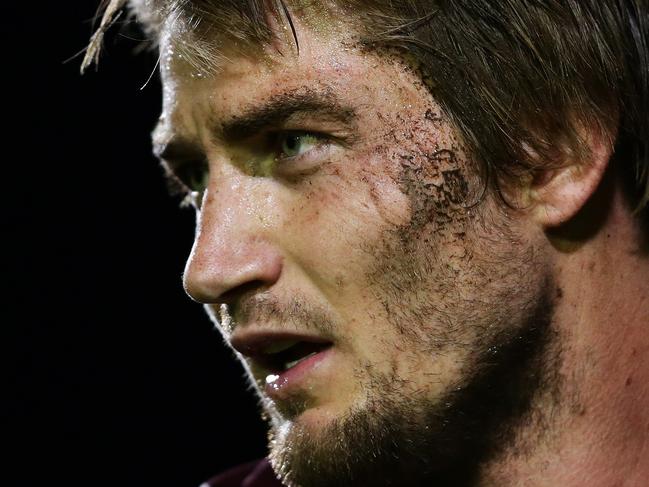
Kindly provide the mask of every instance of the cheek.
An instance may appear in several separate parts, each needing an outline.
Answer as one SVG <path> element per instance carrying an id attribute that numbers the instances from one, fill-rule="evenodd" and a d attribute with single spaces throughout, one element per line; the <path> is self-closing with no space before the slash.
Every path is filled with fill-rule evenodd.
<path id="1" fill-rule="evenodd" d="M 381 221 L 383 228 L 390 228 L 401 225 L 410 218 L 410 202 L 408 196 L 403 191 L 399 182 L 399 173 L 393 164 L 387 165 L 385 156 L 373 154 L 366 158 L 366 163 L 360 172 L 359 179 L 367 189 L 367 195 L 378 217 Z"/>
<path id="2" fill-rule="evenodd" d="M 384 160 L 375 154 L 356 154 L 354 159 L 333 164 L 320 174 L 303 183 L 294 191 L 284 227 L 286 239 L 284 245 L 309 271 L 319 273 L 326 281 L 335 281 L 340 285 L 341 280 L 348 282 L 352 276 L 366 273 L 367 254 L 364 250 L 370 242 L 377 242 L 387 229 L 403 222 L 408 214 L 408 200 L 396 183 L 394 174 L 389 174 Z"/>
<path id="3" fill-rule="evenodd" d="M 472 186 L 477 188 L 477 184 L 470 184 L 470 165 L 461 146 L 452 138 L 440 138 L 437 142 L 423 149 L 419 146 L 413 151 L 397 153 L 395 156 L 400 167 L 399 185 L 402 191 L 409 199 L 411 210 L 411 216 L 407 227 L 412 231 L 418 231 L 427 228 L 436 233 L 442 233 L 447 228 L 465 219 L 466 211 L 472 204 L 470 196 Z"/>

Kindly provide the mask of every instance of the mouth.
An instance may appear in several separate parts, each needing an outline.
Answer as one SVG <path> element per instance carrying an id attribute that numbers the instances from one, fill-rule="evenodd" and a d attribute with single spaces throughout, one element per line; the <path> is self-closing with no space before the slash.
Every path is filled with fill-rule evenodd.
<path id="1" fill-rule="evenodd" d="M 256 334 L 248 336 L 235 336 L 232 340 L 232 346 L 243 355 L 249 358 L 255 371 L 262 375 L 265 383 L 265 391 L 271 398 L 279 400 L 287 398 L 290 393 L 301 386 L 312 375 L 322 361 L 328 357 L 333 348 L 333 343 L 318 337 L 281 334 Z"/>
<path id="2" fill-rule="evenodd" d="M 331 346 L 331 344 L 300 341 L 288 341 L 284 342 L 277 342 L 261 353 L 252 357 L 260 366 L 269 371 L 276 374 L 280 374 L 294 367 L 303 361 L 307 360 Z"/>

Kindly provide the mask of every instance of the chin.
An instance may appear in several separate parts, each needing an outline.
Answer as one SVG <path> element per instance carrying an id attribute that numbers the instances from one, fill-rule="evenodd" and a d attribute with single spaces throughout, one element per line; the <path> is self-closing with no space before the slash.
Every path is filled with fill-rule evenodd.
<path id="1" fill-rule="evenodd" d="M 346 441 L 337 441 L 342 439 L 340 432 L 343 426 L 352 415 L 352 407 L 338 403 L 327 403 L 322 405 L 306 407 L 299 411 L 289 411 L 298 405 L 283 405 L 280 411 L 274 404 L 269 413 L 270 420 L 269 443 L 269 458 L 277 475 L 281 478 L 284 484 L 290 487 L 307 487 L 316 486 L 347 485 L 343 475 L 337 479 L 332 479 L 329 473 L 331 469 L 328 460 L 338 447 L 343 448 Z"/>
<path id="2" fill-rule="evenodd" d="M 308 400 L 299 399 L 294 402 L 280 405 L 273 403 L 268 412 L 271 419 L 271 432 L 277 439 L 285 437 L 290 440 L 292 435 L 310 435 L 316 438 L 337 422 L 349 416 L 353 408 L 346 402 L 330 402 L 319 405 L 310 405 Z"/>

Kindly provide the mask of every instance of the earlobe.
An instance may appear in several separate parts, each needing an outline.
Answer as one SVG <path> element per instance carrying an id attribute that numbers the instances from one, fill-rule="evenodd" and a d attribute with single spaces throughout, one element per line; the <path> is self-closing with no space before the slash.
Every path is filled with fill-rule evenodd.
<path id="1" fill-rule="evenodd" d="M 530 193 L 535 219 L 545 229 L 555 228 L 571 220 L 584 206 L 596 191 L 607 169 L 613 150 L 613 146 L 610 138 L 598 131 L 588 135 L 586 156 L 576 157 L 572 160 L 568 161 L 558 169 L 549 170 L 537 177 L 533 182 Z"/>

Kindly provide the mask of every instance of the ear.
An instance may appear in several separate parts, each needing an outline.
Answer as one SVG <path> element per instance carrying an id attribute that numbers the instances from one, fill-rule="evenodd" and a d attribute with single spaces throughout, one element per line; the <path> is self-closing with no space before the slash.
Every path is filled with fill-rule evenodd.
<path id="1" fill-rule="evenodd" d="M 559 169 L 549 170 L 536 178 L 532 185 L 530 193 L 535 219 L 541 226 L 547 229 L 557 227 L 569 221 L 581 210 L 598 188 L 608 166 L 613 150 L 612 138 L 600 130 L 593 130 L 583 134 L 588 150 L 582 151 L 585 155 L 576 156 L 573 151 L 564 151 L 573 156 L 568 156 Z"/>

